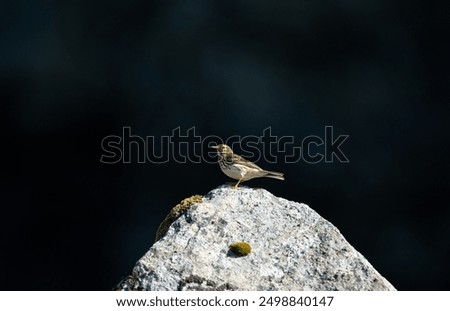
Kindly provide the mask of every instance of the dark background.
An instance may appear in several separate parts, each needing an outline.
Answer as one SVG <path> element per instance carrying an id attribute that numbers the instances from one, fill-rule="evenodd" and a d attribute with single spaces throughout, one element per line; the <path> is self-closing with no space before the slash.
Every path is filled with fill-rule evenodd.
<path id="1" fill-rule="evenodd" d="M 122 127 L 131 126 L 133 135 L 161 137 L 180 125 L 183 132 L 194 125 L 198 136 L 217 135 L 225 139 L 232 135 L 259 135 L 270 125 L 273 134 L 294 136 L 299 143 L 307 135 L 323 136 L 325 125 L 333 126 L 336 134 L 351 135 L 341 148 L 351 163 L 290 164 L 257 162 L 263 167 L 286 172 L 286 182 L 263 179 L 247 182 L 248 186 L 265 188 L 278 196 L 308 204 L 340 229 L 349 242 L 367 258 L 381 274 L 400 290 L 450 290 L 449 137 L 449 2 L 377 0 L 295 1 L 155 1 L 139 0 L 117 1 L 14 1 L 0 1 L 0 97 L 2 136 L 1 238 L 1 290 L 109 290 L 127 273 L 152 244 L 157 226 L 171 208 L 182 199 L 193 194 L 204 194 L 228 180 L 220 171 L 218 165 L 169 162 L 165 164 L 101 164 L 101 140 L 108 135 L 121 135 Z"/>

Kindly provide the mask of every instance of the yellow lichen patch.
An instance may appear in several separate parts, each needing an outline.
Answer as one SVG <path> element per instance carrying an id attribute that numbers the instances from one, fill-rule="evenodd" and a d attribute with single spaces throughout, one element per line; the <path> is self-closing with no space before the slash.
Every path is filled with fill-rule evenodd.
<path id="1" fill-rule="evenodd" d="M 251 251 L 251 246 L 249 243 L 245 242 L 237 242 L 230 245 L 229 246 L 230 251 L 232 251 L 235 255 L 242 256 L 247 256 Z"/>
<path id="2" fill-rule="evenodd" d="M 155 242 L 161 239 L 167 232 L 171 224 L 189 209 L 192 205 L 197 203 L 201 203 L 203 198 L 201 195 L 194 195 L 190 197 L 183 200 L 173 208 L 170 212 L 162 222 L 158 228 L 156 235 Z"/>

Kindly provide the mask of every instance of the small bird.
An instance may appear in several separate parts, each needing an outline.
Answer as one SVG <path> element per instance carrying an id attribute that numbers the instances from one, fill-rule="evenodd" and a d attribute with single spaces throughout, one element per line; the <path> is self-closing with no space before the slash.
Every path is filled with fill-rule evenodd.
<path id="1" fill-rule="evenodd" d="M 276 179 L 280 180 L 284 180 L 284 174 L 282 173 L 271 171 L 267 171 L 261 168 L 252 162 L 247 160 L 242 157 L 238 155 L 233 153 L 232 149 L 226 144 L 221 144 L 214 146 L 212 148 L 216 149 L 219 158 L 218 161 L 220 167 L 224 174 L 231 178 L 238 180 L 234 187 L 236 189 L 241 182 L 249 180 L 255 178 L 263 177 L 267 177 Z"/>

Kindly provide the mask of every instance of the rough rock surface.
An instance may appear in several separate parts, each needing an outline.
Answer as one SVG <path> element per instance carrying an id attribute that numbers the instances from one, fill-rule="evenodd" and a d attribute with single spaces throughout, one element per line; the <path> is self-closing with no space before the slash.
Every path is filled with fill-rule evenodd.
<path id="1" fill-rule="evenodd" d="M 194 204 L 172 224 L 167 232 L 137 263 L 131 275 L 126 278 L 116 287 L 120 290 L 396 290 L 393 286 L 376 271 L 366 259 L 351 246 L 334 226 L 306 205 L 277 197 L 262 189 L 252 189 L 244 187 L 233 189 L 228 186 L 222 186 L 207 194 L 201 203 Z M 246 256 L 237 256 L 229 250 L 229 245 L 241 241 L 251 244 L 251 252 Z"/>

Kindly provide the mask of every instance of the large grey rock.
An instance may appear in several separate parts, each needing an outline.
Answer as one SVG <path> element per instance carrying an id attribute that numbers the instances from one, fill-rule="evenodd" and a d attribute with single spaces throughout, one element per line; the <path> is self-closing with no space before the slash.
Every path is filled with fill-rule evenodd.
<path id="1" fill-rule="evenodd" d="M 118 289 L 127 290 L 396 290 L 393 286 L 374 269 L 369 262 L 346 241 L 337 228 L 306 205 L 277 197 L 262 189 L 251 189 L 244 187 L 233 189 L 228 186 L 222 186 L 207 194 L 201 203 L 195 203 L 170 226 L 166 234 L 138 261 L 131 274 L 118 285 Z M 249 255 L 240 257 L 231 252 L 228 245 L 241 241 L 247 242 L 253 247 Z"/>

